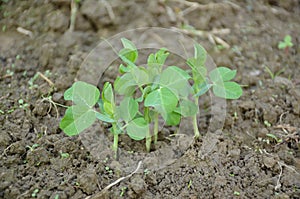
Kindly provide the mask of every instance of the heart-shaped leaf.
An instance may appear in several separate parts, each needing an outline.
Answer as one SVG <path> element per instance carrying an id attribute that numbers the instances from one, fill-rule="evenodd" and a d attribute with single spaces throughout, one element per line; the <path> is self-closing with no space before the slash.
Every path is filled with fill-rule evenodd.
<path id="1" fill-rule="evenodd" d="M 117 78 L 114 83 L 114 88 L 116 92 L 122 95 L 130 96 L 135 90 L 136 84 L 133 77 L 131 73 L 126 73 L 120 77 Z"/>
<path id="2" fill-rule="evenodd" d="M 84 82 L 78 81 L 79 82 L 75 82 L 70 88 L 65 91 L 64 95 L 64 99 L 67 100 L 72 100 L 75 104 L 80 105 L 85 105 L 89 107 L 90 107 L 94 106 L 97 102 L 99 98 L 100 94 L 99 90 L 95 86 Z"/>
<path id="3" fill-rule="evenodd" d="M 212 82 L 229 81 L 233 79 L 236 75 L 237 70 L 232 70 L 226 67 L 219 67 L 213 70 L 209 73 L 209 76 Z"/>
<path id="4" fill-rule="evenodd" d="M 160 113 L 164 117 L 166 117 L 167 114 L 171 112 L 176 108 L 178 101 L 178 100 L 175 94 L 169 89 L 165 87 L 161 87 L 161 88 L 155 90 L 148 94 L 146 98 L 145 99 L 144 106 L 149 107 L 149 106 L 154 107 L 156 111 Z"/>
<path id="5" fill-rule="evenodd" d="M 198 112 L 198 108 L 195 103 L 189 100 L 185 99 L 182 99 L 184 100 L 180 101 L 179 105 L 180 106 L 175 109 L 175 112 L 185 117 L 193 116 L 194 115 Z"/>
<path id="6" fill-rule="evenodd" d="M 117 107 L 117 112 L 118 118 L 119 118 L 127 122 L 131 121 L 136 115 L 138 111 L 138 103 L 131 97 L 125 97 L 121 102 L 118 108 Z"/>
<path id="7" fill-rule="evenodd" d="M 160 79 L 159 84 L 171 90 L 177 97 L 182 96 L 188 96 L 190 91 L 191 91 L 191 87 L 188 81 L 191 78 L 189 74 L 185 71 L 175 66 L 170 66 L 162 72 Z"/>
<path id="8" fill-rule="evenodd" d="M 94 110 L 85 105 L 75 105 L 71 107 L 69 107 L 66 111 L 65 115 L 63 118 L 60 123 L 60 127 L 67 135 L 71 136 L 76 135 L 83 131 L 85 129 L 89 127 L 95 122 L 96 118 L 96 116 Z"/>
<path id="9" fill-rule="evenodd" d="M 241 86 L 235 82 L 221 82 L 221 83 L 213 85 L 213 92 L 216 96 L 227 99 L 237 99 L 241 96 L 243 92 Z"/>
<path id="10" fill-rule="evenodd" d="M 128 124 L 126 128 L 127 133 L 132 139 L 136 140 L 140 140 L 144 139 L 149 131 L 149 125 L 145 120 L 144 118 L 140 117 L 141 118 L 137 118 L 128 123 Z"/>
<path id="11" fill-rule="evenodd" d="M 165 120 L 167 125 L 173 126 L 174 124 L 174 126 L 179 124 L 181 119 L 181 115 L 178 113 L 173 111 L 173 112 L 167 114 L 165 118 L 163 119 Z"/>

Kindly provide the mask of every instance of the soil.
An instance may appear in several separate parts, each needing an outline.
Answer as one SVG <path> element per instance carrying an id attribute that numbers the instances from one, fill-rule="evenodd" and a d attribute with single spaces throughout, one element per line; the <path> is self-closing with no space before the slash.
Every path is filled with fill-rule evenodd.
<path id="1" fill-rule="evenodd" d="M 74 32 L 69 31 L 70 7 L 69 1 L 59 0 L 37 1 L 23 1 L 1 0 L 0 5 L 0 126 L 1 130 L 0 143 L 0 198 L 60 198 L 228 198 L 300 198 L 300 49 L 300 2 L 296 0 L 282 0 L 214 1 L 202 0 L 195 6 L 170 0 L 166 1 L 157 0 L 149 1 L 114 0 L 110 1 L 80 0 Z M 224 32 L 216 31 L 217 44 L 212 44 L 212 38 L 189 31 L 190 35 L 204 46 L 217 66 L 227 66 L 238 71 L 236 81 L 243 85 L 244 94 L 240 99 L 227 101 L 225 122 L 222 129 L 208 127 L 216 125 L 219 116 L 210 112 L 211 107 L 208 95 L 201 98 L 199 124 L 202 136 L 198 141 L 182 139 L 167 142 L 166 136 L 176 129 L 166 128 L 162 130 L 159 145 L 148 154 L 143 151 L 144 142 L 132 142 L 125 136 L 121 137 L 119 159 L 115 160 L 110 150 L 100 151 L 98 155 L 85 142 L 84 136 L 67 137 L 59 128 L 59 123 L 65 112 L 65 107 L 56 106 L 52 102 L 70 106 L 63 98 L 63 92 L 75 82 L 80 66 L 91 50 L 96 47 L 101 38 L 107 38 L 126 30 L 143 27 L 181 28 L 186 25 L 190 28 L 206 31 L 228 29 Z M 95 124 L 100 127 L 88 139 L 96 137 L 108 149 L 111 138 L 105 125 Z M 283 40 L 286 34 L 292 37 L 293 46 L 284 50 L 277 47 L 279 41 Z M 108 189 L 104 188 L 122 177 L 126 176 L 136 169 L 138 161 L 142 161 L 142 165 L 137 172 Z M 116 73 L 108 71 L 105 77 L 109 79 Z M 187 124 L 182 131 L 190 131 Z M 267 71 L 266 66 L 273 73 L 274 77 Z M 31 32 L 21 31 L 20 27 Z"/>

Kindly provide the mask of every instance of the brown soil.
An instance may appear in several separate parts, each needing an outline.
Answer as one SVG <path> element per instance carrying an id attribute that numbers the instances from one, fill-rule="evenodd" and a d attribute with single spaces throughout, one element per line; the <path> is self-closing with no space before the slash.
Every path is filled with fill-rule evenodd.
<path id="1" fill-rule="evenodd" d="M 0 5 L 0 99 L 0 198 L 50 198 L 55 199 L 80 198 L 300 198 L 300 57 L 300 2 L 296 0 L 222 1 L 197 1 L 204 5 L 187 11 L 188 5 L 168 0 L 139 1 L 119 0 L 106 1 L 109 6 L 101 1 L 91 0 L 82 0 L 79 5 L 76 24 L 74 32 L 68 32 L 70 9 L 68 1 L 59 0 L 39 1 L 23 1 L 1 0 Z M 243 95 L 239 100 L 227 101 L 225 124 L 221 130 L 207 130 L 210 119 L 219 116 L 206 113 L 209 106 L 205 95 L 201 104 L 200 126 L 203 137 L 191 144 L 186 140 L 183 148 L 167 148 L 168 143 L 161 135 L 161 144 L 149 154 L 142 152 L 143 143 L 132 142 L 125 137 L 121 138 L 120 149 L 137 151 L 133 157 L 125 153 L 116 161 L 108 150 L 99 152 L 100 156 L 94 155 L 84 142 L 83 136 L 67 137 L 58 126 L 66 108 L 56 107 L 47 100 L 50 95 L 54 102 L 66 105 L 71 105 L 63 100 L 63 93 L 76 79 L 76 75 L 82 62 L 99 42 L 99 38 L 107 38 L 123 31 L 140 27 L 151 27 L 178 28 L 188 24 L 198 30 L 229 29 L 230 33 L 215 33 L 230 46 L 215 45 L 205 36 L 192 36 L 205 47 L 217 66 L 226 66 L 238 70 L 236 81 L 245 86 Z M 104 187 L 135 170 L 139 160 L 143 162 L 142 168 L 135 174 L 103 192 Z M 276 47 L 285 35 L 291 35 L 294 46 L 286 50 L 281 50 Z M 105 146 L 105 139 L 109 140 L 108 132 L 100 126 L 94 134 Z M 31 36 L 17 31 L 18 26 L 31 31 Z M 266 71 L 266 66 L 275 74 L 275 79 Z M 175 129 L 165 129 L 163 136 Z M 41 72 L 45 78 L 40 75 L 32 82 L 33 78 Z M 270 134 L 283 141 L 278 143 Z M 159 164 L 165 158 L 171 161 Z M 115 16 L 109 15 L 109 7 Z M 69 157 L 63 157 L 64 153 L 68 153 Z"/>

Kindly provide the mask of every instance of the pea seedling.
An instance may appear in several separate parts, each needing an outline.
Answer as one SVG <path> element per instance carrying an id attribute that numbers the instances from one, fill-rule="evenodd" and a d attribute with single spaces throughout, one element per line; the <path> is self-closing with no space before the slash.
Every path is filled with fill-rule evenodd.
<path id="1" fill-rule="evenodd" d="M 151 53 L 148 57 L 146 66 L 137 66 L 138 53 L 137 49 L 133 43 L 126 39 L 121 39 L 124 48 L 118 54 L 123 63 L 119 67 L 120 76 L 117 77 L 113 84 L 106 82 L 103 87 L 101 95 L 97 87 L 80 81 L 74 83 L 71 88 L 65 91 L 64 96 L 65 100 L 72 100 L 75 104 L 67 109 L 65 115 L 60 123 L 60 128 L 69 136 L 76 135 L 93 124 L 97 118 L 102 121 L 111 124 L 110 130 L 114 136 L 113 149 L 117 156 L 118 140 L 118 136 L 122 133 L 126 133 L 132 140 L 141 140 L 146 139 L 146 149 L 149 153 L 151 147 L 152 137 L 155 145 L 158 138 L 158 123 L 160 117 L 164 120 L 167 125 L 175 126 L 179 124 L 182 117 L 193 117 L 195 137 L 199 137 L 199 132 L 197 124 L 198 102 L 198 98 L 212 88 L 213 92 L 216 96 L 228 99 L 238 99 L 242 94 L 242 89 L 237 83 L 229 81 L 236 76 L 236 70 L 231 70 L 225 67 L 221 67 L 213 70 L 207 76 L 207 70 L 205 66 L 206 58 L 206 52 L 203 47 L 198 44 L 195 45 L 195 55 L 187 60 L 187 64 L 192 68 L 192 74 L 176 66 L 163 67 L 167 58 L 169 53 L 164 47 L 155 53 Z M 120 103 L 115 102 L 115 95 L 119 95 L 123 98 Z M 150 132 L 150 127 L 153 122 L 154 124 L 153 133 Z M 193 85 L 189 85 L 189 80 L 193 80 Z M 192 94 L 193 102 L 189 99 Z M 98 104 L 97 108 L 94 107 Z"/>
<path id="2" fill-rule="evenodd" d="M 279 42 L 278 45 L 278 49 L 284 49 L 286 53 L 287 54 L 288 54 L 289 48 L 293 46 L 292 39 L 293 38 L 289 35 L 286 35 L 284 38 L 284 40 Z"/>
<path id="3" fill-rule="evenodd" d="M 194 57 L 187 59 L 187 64 L 191 67 L 192 71 L 192 79 L 194 83 L 193 86 L 194 101 L 198 110 L 198 101 L 199 101 L 198 97 L 204 94 L 211 88 L 213 89 L 213 93 L 218 97 L 228 99 L 238 99 L 242 94 L 242 90 L 240 85 L 235 82 L 230 81 L 236 76 L 236 70 L 232 70 L 228 68 L 224 67 L 219 67 L 209 72 L 209 75 L 207 75 L 207 70 L 205 65 L 207 54 L 204 48 L 201 45 L 197 44 L 194 47 Z M 197 113 L 193 115 L 193 123 L 195 138 L 197 138 L 200 136 L 198 128 L 197 117 Z"/>

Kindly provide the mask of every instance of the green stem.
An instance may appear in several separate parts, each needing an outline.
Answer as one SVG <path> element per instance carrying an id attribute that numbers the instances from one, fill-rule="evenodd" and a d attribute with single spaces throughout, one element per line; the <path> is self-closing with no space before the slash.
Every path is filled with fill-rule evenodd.
<path id="1" fill-rule="evenodd" d="M 150 129 L 149 131 L 150 125 L 149 127 L 146 134 L 146 148 L 147 152 L 150 152 L 151 147 L 151 143 L 152 139 L 151 141 Z"/>
<path id="2" fill-rule="evenodd" d="M 116 130 L 116 123 L 112 123 L 112 128 L 114 137 L 113 150 L 115 154 L 113 155 L 115 155 L 115 159 L 117 159 L 117 155 L 118 145 L 118 136 L 119 136 Z"/>
<path id="3" fill-rule="evenodd" d="M 152 141 L 149 128 L 150 128 L 150 124 L 146 134 L 146 148 L 147 152 L 150 152 L 151 145 L 151 141 Z M 144 112 L 145 121 L 149 124 L 150 122 L 149 111 L 149 107 L 145 107 Z"/>
<path id="4" fill-rule="evenodd" d="M 156 144 L 158 139 L 158 113 L 155 113 L 154 120 L 154 144 Z"/>
<path id="5" fill-rule="evenodd" d="M 194 132 L 194 136 L 196 139 L 200 137 L 200 134 L 198 128 L 197 118 L 199 110 L 199 106 L 198 97 L 194 97 L 194 100 L 197 107 L 197 112 L 193 117 L 193 124 Z"/>

